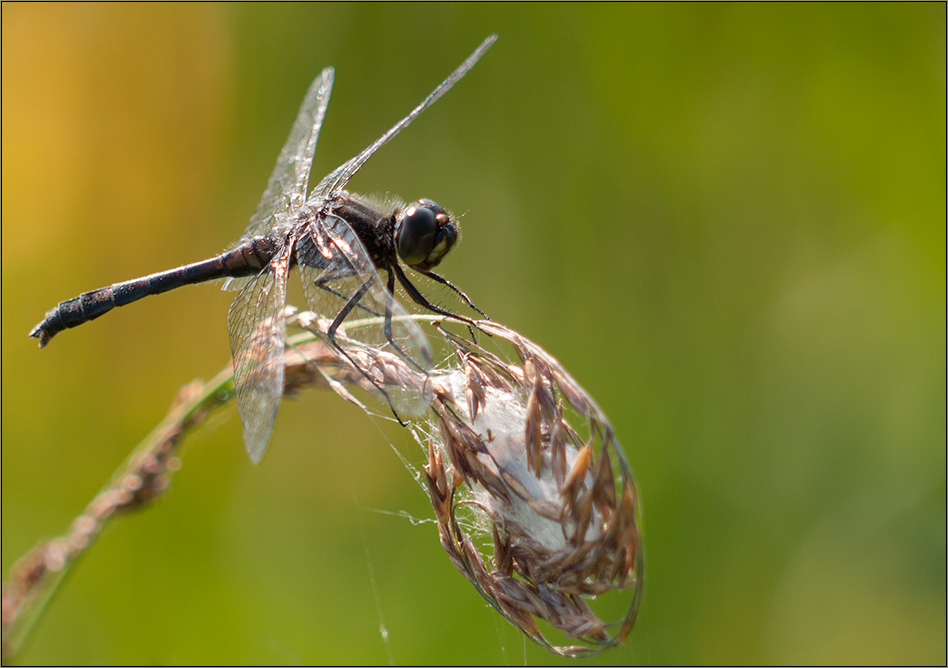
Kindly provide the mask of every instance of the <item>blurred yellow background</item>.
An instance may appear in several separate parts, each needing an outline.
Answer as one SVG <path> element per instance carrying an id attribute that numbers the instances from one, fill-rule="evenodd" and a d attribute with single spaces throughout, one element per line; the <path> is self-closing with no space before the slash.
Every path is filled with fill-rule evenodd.
<path id="1" fill-rule="evenodd" d="M 336 84 L 316 156 L 312 183 L 360 150 L 411 109 L 490 32 L 500 39 L 467 78 L 375 157 L 350 184 L 355 191 L 432 198 L 463 216 L 463 241 L 440 268 L 494 318 L 530 337 L 558 357 L 610 415 L 639 480 L 644 506 L 647 584 L 638 625 L 626 644 L 591 664 L 940 663 L 946 662 L 946 331 L 945 4 L 722 5 L 5 5 L 2 9 L 2 557 L 4 571 L 40 538 L 63 532 L 138 441 L 162 418 L 179 385 L 214 373 L 230 359 L 225 320 L 231 295 L 203 285 L 152 298 L 60 336 L 41 352 L 26 334 L 55 303 L 87 290 L 214 255 L 241 235 L 310 82 L 325 65 L 336 66 Z M 65 582 L 17 661 L 30 664 L 275 663 L 366 664 L 567 663 L 524 641 L 453 571 L 433 528 L 389 513 L 432 517 L 425 498 L 387 443 L 416 454 L 404 431 L 385 431 L 329 391 L 314 391 L 282 405 L 268 455 L 257 468 L 249 464 L 233 408 L 189 439 L 171 492 L 153 508 L 115 521 Z"/>

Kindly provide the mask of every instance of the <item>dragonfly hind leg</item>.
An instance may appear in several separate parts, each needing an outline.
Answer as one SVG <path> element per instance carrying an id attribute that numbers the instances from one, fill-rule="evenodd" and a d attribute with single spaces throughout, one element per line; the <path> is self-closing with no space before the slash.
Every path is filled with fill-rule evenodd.
<path id="1" fill-rule="evenodd" d="M 334 281 L 351 277 L 355 274 L 351 271 L 347 271 L 337 270 L 336 271 L 324 273 L 314 280 L 314 285 L 318 288 L 332 295 L 341 301 L 348 302 L 351 298 L 330 285 Z M 354 305 L 372 317 L 382 317 L 382 313 L 377 312 L 371 308 L 361 303 Z M 368 288 L 366 287 L 359 296 L 360 300 Z M 348 314 L 351 308 L 345 312 Z"/>
<path id="2" fill-rule="evenodd" d="M 393 415 L 401 426 L 407 426 L 406 422 L 400 416 L 394 406 L 388 392 L 359 365 L 348 352 L 339 343 L 336 338 L 336 333 L 343 322 L 355 308 L 359 307 L 381 318 L 381 315 L 359 303 L 375 281 L 374 277 L 365 281 L 352 295 L 337 315 L 327 330 L 326 335 L 330 345 L 346 358 L 353 367 L 358 370 L 360 374 L 374 386 L 384 398 Z M 388 343 L 392 346 L 399 356 L 424 373 L 416 363 L 408 357 L 393 339 L 391 328 L 391 307 L 387 304 L 385 318 L 385 333 Z M 316 280 L 316 286 L 339 296 L 338 292 L 325 285 L 325 281 Z"/>
<path id="3" fill-rule="evenodd" d="M 384 318 L 384 333 L 387 342 L 400 357 L 419 372 L 426 373 L 426 370 L 413 359 L 394 338 L 392 325 L 395 282 L 393 273 L 389 272 L 387 285 L 388 291 L 384 314 L 376 311 L 360 302 L 375 279 L 367 280 L 352 296 L 347 298 L 344 294 L 330 285 L 332 281 L 351 276 L 351 272 L 334 271 L 321 276 L 314 281 L 315 286 L 346 302 L 330 328 L 333 345 L 336 346 L 334 334 L 338 328 L 354 308 L 358 308 L 370 315 L 379 318 Z"/>

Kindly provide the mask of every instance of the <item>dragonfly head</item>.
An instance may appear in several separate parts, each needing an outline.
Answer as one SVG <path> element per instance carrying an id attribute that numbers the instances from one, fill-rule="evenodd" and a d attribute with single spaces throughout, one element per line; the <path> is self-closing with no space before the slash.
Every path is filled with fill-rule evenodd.
<path id="1" fill-rule="evenodd" d="M 429 199 L 421 199 L 405 207 L 397 222 L 395 232 L 398 256 L 410 267 L 423 271 L 427 271 L 438 265 L 442 259 L 458 240 L 458 229 L 450 213 L 446 212 L 441 206 Z"/>

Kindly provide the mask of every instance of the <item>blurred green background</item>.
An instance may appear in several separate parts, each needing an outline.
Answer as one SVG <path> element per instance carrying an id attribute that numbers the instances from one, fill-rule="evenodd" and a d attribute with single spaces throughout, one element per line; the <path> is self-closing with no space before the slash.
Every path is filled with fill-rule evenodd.
<path id="1" fill-rule="evenodd" d="M 560 359 L 609 414 L 638 476 L 644 503 L 647 585 L 638 625 L 625 646 L 597 657 L 607 664 L 940 663 L 946 662 L 946 329 L 945 4 L 811 5 L 5 5 L 2 9 L 2 559 L 4 571 L 39 539 L 63 532 L 133 447 L 163 416 L 179 385 L 217 372 L 230 358 L 224 320 L 231 296 L 206 285 L 152 298 L 60 336 L 42 353 L 26 335 L 47 309 L 79 292 L 206 257 L 236 240 L 252 212 L 309 83 L 327 64 L 336 66 L 336 85 L 314 165 L 314 181 L 356 153 L 413 107 L 491 31 L 500 39 L 468 77 L 372 160 L 351 184 L 355 191 L 430 197 L 463 215 L 464 239 L 441 268 L 493 317 L 536 341 Z M 255 468 L 246 457 L 233 408 L 190 438 L 171 492 L 154 507 L 113 523 L 61 588 L 18 660 L 30 664 L 163 663 L 561 663 L 520 638 L 455 571 L 439 546 L 435 528 L 386 513 L 432 517 L 427 501 L 387 444 L 415 454 L 405 432 L 385 432 L 329 391 L 313 391 L 282 405 L 268 456 Z"/>

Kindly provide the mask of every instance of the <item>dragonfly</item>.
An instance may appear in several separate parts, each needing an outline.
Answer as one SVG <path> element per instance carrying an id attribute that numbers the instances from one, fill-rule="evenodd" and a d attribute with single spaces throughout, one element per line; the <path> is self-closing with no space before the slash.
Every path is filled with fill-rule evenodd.
<path id="1" fill-rule="evenodd" d="M 299 268 L 306 304 L 315 313 L 332 320 L 324 330 L 325 341 L 355 365 L 352 352 L 359 345 L 393 352 L 423 374 L 432 367 L 432 353 L 426 336 L 395 297 L 396 281 L 414 302 L 431 312 L 472 324 L 470 319 L 430 302 L 410 280 L 403 266 L 449 288 L 467 305 L 484 316 L 463 291 L 433 270 L 460 238 L 456 217 L 429 198 L 406 204 L 392 200 L 381 201 L 346 191 L 347 183 L 375 153 L 462 79 L 497 39 L 492 34 L 418 105 L 370 146 L 323 178 L 310 193 L 308 183 L 317 141 L 329 103 L 335 71 L 330 67 L 323 70 L 310 86 L 262 196 L 241 238 L 226 252 L 204 260 L 90 291 L 56 305 L 30 333 L 43 348 L 60 331 L 83 324 L 121 306 L 186 285 L 224 278 L 224 289 L 238 291 L 226 317 L 234 366 L 234 383 L 245 446 L 252 461 L 258 463 L 266 451 L 283 391 L 287 285 L 290 269 Z M 419 410 L 409 395 L 392 395 L 376 385 L 397 418 L 399 409 L 411 415 Z M 367 313 L 377 324 L 348 331 L 344 325 Z"/>

